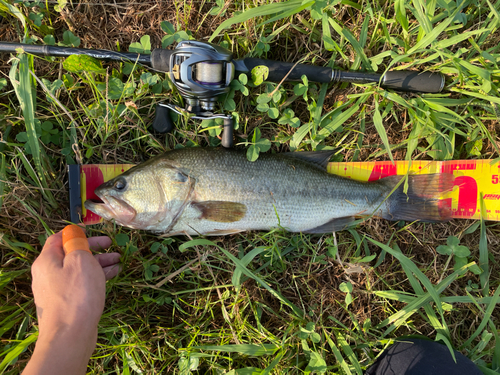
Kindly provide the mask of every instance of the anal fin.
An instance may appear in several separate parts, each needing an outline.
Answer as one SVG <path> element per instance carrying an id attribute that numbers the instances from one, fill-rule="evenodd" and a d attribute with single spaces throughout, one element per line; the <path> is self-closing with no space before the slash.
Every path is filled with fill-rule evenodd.
<path id="1" fill-rule="evenodd" d="M 204 219 L 210 221 L 225 223 L 229 223 L 239 221 L 245 216 L 247 209 L 246 205 L 239 203 L 235 202 L 219 201 L 206 201 L 202 202 L 194 202 L 190 204 L 201 212 L 200 219 Z"/>
<path id="2" fill-rule="evenodd" d="M 343 217 L 335 218 L 319 226 L 302 232 L 305 233 L 317 234 L 324 233 L 328 233 L 345 230 L 356 218 L 349 216 L 347 217 Z"/>

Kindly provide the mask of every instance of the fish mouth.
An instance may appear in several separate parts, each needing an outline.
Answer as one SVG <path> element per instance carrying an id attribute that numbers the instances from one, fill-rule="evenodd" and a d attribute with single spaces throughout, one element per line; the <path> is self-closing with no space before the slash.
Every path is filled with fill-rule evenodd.
<path id="1" fill-rule="evenodd" d="M 137 213 L 135 209 L 130 205 L 124 201 L 115 197 L 111 197 L 99 196 L 100 201 L 96 200 L 86 200 L 84 203 L 85 208 L 107 220 L 111 220 L 114 219 L 117 223 L 122 224 L 130 224 L 134 219 Z"/>

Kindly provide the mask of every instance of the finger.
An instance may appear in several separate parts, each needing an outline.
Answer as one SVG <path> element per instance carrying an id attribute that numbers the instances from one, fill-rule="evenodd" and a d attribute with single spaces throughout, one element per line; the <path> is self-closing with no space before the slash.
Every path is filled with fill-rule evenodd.
<path id="1" fill-rule="evenodd" d="M 122 267 L 122 266 L 118 264 L 113 264 L 115 265 L 108 266 L 103 268 L 104 273 L 107 281 L 114 277 L 121 271 Z"/>
<path id="2" fill-rule="evenodd" d="M 88 269 L 85 267 L 91 267 L 93 268 L 101 266 L 94 257 L 89 251 L 85 250 L 73 250 L 73 251 L 64 256 L 63 263 L 63 268 L 68 266 L 68 264 L 70 268 L 76 264 L 85 264 L 84 269 Z"/>
<path id="3" fill-rule="evenodd" d="M 94 256 L 103 268 L 117 264 L 120 260 L 121 254 L 117 253 L 106 253 L 102 254 L 98 254 Z"/>
<path id="4" fill-rule="evenodd" d="M 92 237 L 88 238 L 90 248 L 95 251 L 99 251 L 107 248 L 112 245 L 112 240 L 107 236 L 95 236 L 97 237 Z"/>
<path id="5" fill-rule="evenodd" d="M 65 227 L 62 232 L 62 244 L 64 252 L 67 257 L 71 252 L 79 250 L 87 251 L 91 254 L 89 243 L 85 234 L 80 226 L 72 224 Z"/>
<path id="6" fill-rule="evenodd" d="M 62 246 L 62 232 L 59 232 L 48 237 L 42 249 L 42 251 L 38 259 L 42 260 L 46 259 L 57 263 L 62 266 L 62 264 L 64 257 L 64 252 Z"/>

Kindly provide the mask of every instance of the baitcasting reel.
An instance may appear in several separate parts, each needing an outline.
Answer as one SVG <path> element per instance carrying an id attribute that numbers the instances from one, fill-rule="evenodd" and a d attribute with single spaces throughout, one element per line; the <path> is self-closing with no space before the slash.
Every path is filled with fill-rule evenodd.
<path id="1" fill-rule="evenodd" d="M 190 114 L 195 119 L 207 120 L 219 118 L 224 119 L 222 142 L 223 147 L 233 147 L 233 121 L 231 115 L 213 113 L 217 97 L 229 91 L 229 86 L 236 73 L 249 73 L 254 67 L 263 65 L 269 68 L 268 81 L 279 82 L 284 81 L 300 81 L 304 74 L 309 81 L 322 83 L 337 82 L 366 83 L 376 83 L 385 88 L 402 91 L 428 93 L 440 93 L 444 86 L 444 76 L 439 73 L 397 70 L 389 71 L 384 74 L 334 70 L 328 67 L 323 67 L 253 58 L 233 60 L 231 52 L 219 46 L 199 41 L 182 41 L 174 50 L 156 49 L 150 54 L 125 53 L 103 50 L 83 49 L 42 45 L 31 45 L 16 43 L 0 42 L 0 52 L 15 53 L 18 48 L 35 55 L 64 57 L 76 54 L 84 54 L 98 59 L 133 62 L 150 67 L 157 71 L 166 72 L 185 100 L 185 108 L 163 103 L 157 105 L 153 127 L 156 132 L 164 133 L 173 130 L 173 123 L 170 115 L 171 111 L 181 114 Z"/>
<path id="2" fill-rule="evenodd" d="M 231 148 L 233 144 L 233 121 L 231 115 L 213 113 L 217 97 L 229 91 L 229 86 L 235 74 L 235 69 L 232 59 L 232 53 L 222 47 L 198 41 L 183 41 L 173 50 L 157 49 L 152 52 L 151 63 L 153 69 L 166 72 L 172 82 L 180 92 L 186 103 L 184 108 L 170 104 L 161 103 L 157 105 L 155 116 L 152 126 L 154 130 L 160 133 L 170 132 L 173 128 L 173 123 L 169 111 L 173 111 L 181 115 L 185 113 L 192 114 L 191 118 L 205 120 L 220 118 L 224 119 L 222 138 L 222 146 Z"/>

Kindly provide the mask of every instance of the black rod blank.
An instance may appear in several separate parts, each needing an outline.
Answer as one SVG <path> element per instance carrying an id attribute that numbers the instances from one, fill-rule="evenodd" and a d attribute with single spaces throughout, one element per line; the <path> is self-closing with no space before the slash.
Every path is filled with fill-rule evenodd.
<path id="1" fill-rule="evenodd" d="M 18 49 L 21 49 L 27 53 L 39 56 L 44 56 L 67 57 L 71 55 L 85 55 L 93 57 L 100 60 L 117 61 L 137 63 L 147 66 L 151 66 L 151 58 L 149 54 L 144 54 L 125 52 L 118 52 L 106 50 L 66 47 L 62 47 L 45 45 L 33 45 L 18 43 L 0 42 L 0 53 L 16 53 Z"/>

